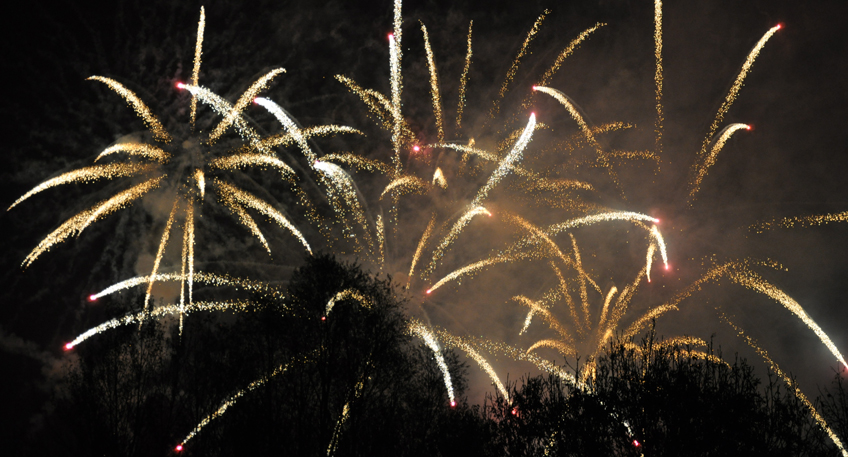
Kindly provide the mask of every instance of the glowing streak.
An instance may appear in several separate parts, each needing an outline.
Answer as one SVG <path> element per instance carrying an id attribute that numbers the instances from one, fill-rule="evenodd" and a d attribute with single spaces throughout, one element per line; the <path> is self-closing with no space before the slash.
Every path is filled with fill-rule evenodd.
<path id="1" fill-rule="evenodd" d="M 786 218 L 779 221 L 773 221 L 761 223 L 752 226 L 751 229 L 761 233 L 765 230 L 773 229 L 775 227 L 791 228 L 797 225 L 805 227 L 822 225 L 833 222 L 844 222 L 848 221 L 848 211 L 844 212 L 809 216 Z"/>
<path id="2" fill-rule="evenodd" d="M 651 242 L 648 247 L 646 257 L 646 277 L 648 282 L 651 282 L 650 274 L 652 266 L 653 261 L 653 257 L 656 251 L 656 244 L 653 242 Z"/>
<path id="3" fill-rule="evenodd" d="M 205 26 L 205 10 L 203 6 L 201 6 L 196 39 L 196 43 L 193 67 L 191 81 L 191 85 L 196 86 L 199 84 L 199 75 L 201 64 L 202 48 Z M 190 123 L 193 131 L 195 125 L 197 100 L 196 96 L 192 94 L 191 102 Z"/>
<path id="4" fill-rule="evenodd" d="M 193 302 L 194 263 L 194 205 L 190 200 L 186 210 L 184 231 L 183 250 L 182 274 L 184 277 L 181 281 L 180 312 L 180 321 L 179 330 L 181 336 L 182 334 L 185 311 L 183 296 L 183 289 L 187 283 L 188 289 L 188 302 L 190 306 Z M 188 275 L 185 279 L 186 269 L 188 267 Z"/>
<path id="5" fill-rule="evenodd" d="M 498 95 L 493 102 L 493 106 L 490 115 L 493 119 L 500 110 L 500 102 L 504 97 L 515 75 L 520 64 L 521 59 L 526 55 L 529 45 L 535 37 L 539 30 L 542 22 L 550 10 L 545 10 L 537 19 L 524 41 L 517 55 L 513 61 L 507 73 Z"/>
<path id="6" fill-rule="evenodd" d="M 42 254 L 48 251 L 55 245 L 74 235 L 79 235 L 84 228 L 89 224 L 93 217 L 101 217 L 123 208 L 134 200 L 140 197 L 146 192 L 155 187 L 164 176 L 151 180 L 129 189 L 78 214 L 65 221 L 62 225 L 47 236 L 30 252 L 22 263 L 22 267 L 26 268 Z"/>
<path id="7" fill-rule="evenodd" d="M 283 179 L 289 181 L 293 181 L 296 175 L 293 169 L 288 165 L 277 158 L 269 155 L 246 153 L 244 154 L 238 154 L 219 158 L 214 160 L 209 163 L 210 168 L 215 169 L 230 170 L 253 166 L 262 167 L 269 167 L 279 171 Z"/>
<path id="8" fill-rule="evenodd" d="M 530 353 L 541 347 L 547 347 L 555 349 L 560 352 L 563 356 L 576 355 L 577 353 L 576 349 L 559 340 L 548 339 L 544 339 L 536 342 L 527 349 L 527 352 Z"/>
<path id="9" fill-rule="evenodd" d="M 266 98 L 258 97 L 253 101 L 263 107 L 276 117 L 279 122 L 283 125 L 296 142 L 306 156 L 310 163 L 317 161 L 317 156 L 311 150 L 303 134 L 292 118 L 276 103 Z"/>
<path id="10" fill-rule="evenodd" d="M 570 42 L 568 46 L 560 52 L 555 61 L 542 77 L 537 85 L 538 86 L 545 86 L 549 84 L 552 79 L 561 67 L 565 59 L 578 49 L 581 43 L 587 39 L 589 35 L 607 24 L 604 23 L 597 23 L 592 27 L 585 30 L 576 38 Z"/>
<path id="11" fill-rule="evenodd" d="M 167 163 L 171 155 L 160 148 L 151 145 L 140 143 L 122 143 L 111 146 L 103 151 L 95 158 L 95 162 L 101 158 L 108 155 L 119 152 L 125 152 L 130 155 L 140 156 L 145 158 L 154 160 L 160 163 Z"/>
<path id="12" fill-rule="evenodd" d="M 617 211 L 613 211 L 586 216 L 569 220 L 565 222 L 549 226 L 545 231 L 549 235 L 555 235 L 564 231 L 586 225 L 591 225 L 602 222 L 607 222 L 619 220 L 651 222 L 658 224 L 660 220 L 644 214 L 633 212 Z"/>
<path id="13" fill-rule="evenodd" d="M 421 323 L 414 320 L 410 320 L 409 327 L 410 332 L 423 340 L 433 353 L 439 367 L 442 372 L 449 399 L 452 404 L 455 402 L 455 398 L 450 373 L 447 365 L 442 354 L 437 340 L 433 332 Z"/>
<path id="14" fill-rule="evenodd" d="M 655 224 L 651 229 L 650 233 L 656 242 L 660 250 L 660 253 L 666 270 L 669 268 L 666 245 L 664 239 Z"/>
<path id="15" fill-rule="evenodd" d="M 769 283 L 751 271 L 744 270 L 740 271 L 735 270 L 728 273 L 731 279 L 735 282 L 743 286 L 768 296 L 778 302 L 794 314 L 806 324 L 819 338 L 822 342 L 831 352 L 842 365 L 848 368 L 848 365 L 840 352 L 828 336 L 809 316 L 799 304 L 785 293 L 773 285 Z"/>
<path id="16" fill-rule="evenodd" d="M 202 429 L 212 421 L 220 417 L 226 412 L 229 407 L 234 405 L 236 401 L 247 393 L 256 389 L 264 385 L 274 377 L 285 372 L 292 365 L 296 362 L 306 362 L 306 358 L 296 359 L 287 364 L 280 365 L 270 374 L 251 382 L 247 387 L 237 392 L 225 400 L 219 408 L 213 413 L 203 419 L 183 440 L 179 446 L 184 446 L 187 442 L 197 435 Z"/>
<path id="17" fill-rule="evenodd" d="M 426 245 L 436 225 L 436 214 L 434 213 L 418 244 L 418 245 L 412 259 L 410 269 L 408 276 L 407 287 L 408 288 L 411 282 L 415 268 Z"/>
<path id="18" fill-rule="evenodd" d="M 183 84 L 182 87 L 191 93 L 204 103 L 210 106 L 217 114 L 225 117 L 230 115 L 233 111 L 232 106 L 225 100 L 205 87 Z M 235 126 L 240 136 L 251 145 L 251 147 L 258 150 L 262 153 L 269 153 L 266 147 L 259 141 L 259 136 L 237 112 L 233 117 L 231 124 Z"/>
<path id="19" fill-rule="evenodd" d="M 379 248 L 379 263 L 381 270 L 384 266 L 385 262 L 385 228 L 382 216 L 382 214 L 379 214 L 375 222 L 376 228 L 376 232 L 378 240 Z"/>
<path id="20" fill-rule="evenodd" d="M 366 170 L 370 172 L 374 172 L 383 174 L 387 174 L 391 172 L 391 166 L 379 160 L 366 158 L 352 154 L 327 154 L 321 157 L 321 160 L 327 162 L 335 162 L 354 167 L 358 170 Z"/>
<path id="21" fill-rule="evenodd" d="M 151 190 L 159 187 L 161 182 L 167 175 L 163 175 L 149 180 L 117 194 L 107 200 L 94 210 L 90 212 L 88 217 L 77 229 L 77 236 L 79 236 L 84 229 L 104 216 L 119 210 L 129 205 Z"/>
<path id="22" fill-rule="evenodd" d="M 402 131 L 401 110 L 402 76 L 401 70 L 402 54 L 402 16 L 401 14 L 402 0 L 395 0 L 394 5 L 394 13 L 393 34 L 389 34 L 390 62 L 391 106 L 393 132 L 392 136 L 394 151 L 393 162 L 395 166 L 395 173 L 399 173 L 401 169 L 400 153 L 402 140 L 401 135 Z"/>
<path id="23" fill-rule="evenodd" d="M 344 300 L 356 300 L 365 308 L 371 308 L 373 303 L 369 300 L 358 291 L 354 289 L 346 289 L 346 290 L 339 292 L 329 300 L 325 308 L 325 316 L 328 316 L 331 311 L 337 302 Z"/>
<path id="24" fill-rule="evenodd" d="M 428 67 L 430 75 L 431 97 L 432 102 L 437 125 L 438 136 L 437 137 L 439 142 L 444 141 L 444 134 L 443 119 L 437 72 L 434 56 L 431 47 L 428 34 L 425 25 L 421 22 L 421 29 L 424 37 L 425 47 L 428 63 Z"/>
<path id="25" fill-rule="evenodd" d="M 179 206 L 179 198 L 175 198 L 174 203 L 165 227 L 154 262 L 153 267 L 149 280 L 144 302 L 143 313 L 147 313 L 149 304 L 149 302 L 156 276 L 169 238 L 171 229 Z"/>
<path id="26" fill-rule="evenodd" d="M 465 64 L 462 75 L 460 79 L 459 94 L 459 98 L 457 110 L 456 125 L 457 129 L 461 128 L 462 117 L 466 101 L 466 89 L 469 77 L 469 72 L 471 64 L 472 52 L 472 34 L 473 20 L 469 22 L 469 26 L 467 38 L 467 51 L 465 60 Z"/>
<path id="27" fill-rule="evenodd" d="M 749 53 L 736 79 L 719 109 L 700 150 L 699 157 L 706 156 L 706 151 L 720 123 L 722 122 L 725 115 L 737 97 L 747 75 L 760 52 L 770 38 L 780 29 L 780 24 L 768 30 Z"/>
<path id="28" fill-rule="evenodd" d="M 614 183 L 620 188 L 621 186 L 619 181 L 617 175 L 611 167 L 606 155 L 603 151 L 600 145 L 595 138 L 591 128 L 587 124 L 577 109 L 573 101 L 566 95 L 558 90 L 541 86 L 534 86 L 533 90 L 545 93 L 551 96 L 562 104 L 577 123 L 593 148 L 595 149 L 598 156 L 598 161 L 603 167 L 607 168 L 609 174 Z"/>
<path id="29" fill-rule="evenodd" d="M 836 434 L 803 393 L 795 380 L 789 375 L 782 371 L 776 362 L 771 358 L 766 350 L 760 347 L 754 339 L 744 333 L 744 331 L 732 322 L 723 312 L 719 312 L 719 316 L 723 320 L 735 330 L 739 336 L 765 360 L 776 374 L 782 378 L 793 391 L 796 396 L 809 410 L 813 418 L 828 435 L 836 446 L 837 446 L 844 457 L 848 457 L 848 452 Z"/>
<path id="30" fill-rule="evenodd" d="M 719 136 L 709 153 L 709 155 L 702 159 L 702 163 L 698 164 L 693 167 L 693 177 L 690 186 L 689 200 L 691 205 L 696 193 L 700 190 L 700 186 L 703 180 L 706 176 L 709 170 L 716 162 L 718 154 L 731 136 L 737 131 L 743 129 L 750 130 L 750 125 L 739 123 L 735 123 L 726 127 L 720 132 Z"/>
<path id="31" fill-rule="evenodd" d="M 579 275 L 580 293 L 584 314 L 584 324 L 587 329 L 591 328 L 589 314 L 589 307 L 587 290 L 586 285 L 586 279 L 588 275 L 583 268 L 580 254 L 576 240 L 572 233 L 568 233 L 572 242 L 572 246 L 574 254 L 574 266 Z"/>
<path id="32" fill-rule="evenodd" d="M 278 75 L 286 71 L 282 68 L 278 68 L 272 70 L 260 78 L 249 87 L 240 97 L 236 103 L 224 117 L 224 118 L 209 135 L 209 141 L 213 142 L 218 139 L 235 120 L 240 117 L 240 113 L 255 99 L 260 91 L 265 89 L 270 82 Z"/>
<path id="33" fill-rule="evenodd" d="M 432 182 L 433 185 L 436 185 L 443 189 L 447 189 L 447 182 L 443 173 L 441 169 L 437 167 L 434 174 Z"/>
<path id="34" fill-rule="evenodd" d="M 471 203 L 472 207 L 480 206 L 483 200 L 487 197 L 489 192 L 512 168 L 521 159 L 523 151 L 531 139 L 535 127 L 536 121 L 535 114 L 531 113 L 527 124 L 523 132 L 512 149 L 501 162 L 498 167 L 489 178 L 485 186 L 481 188 L 477 195 Z"/>
<path id="35" fill-rule="evenodd" d="M 148 165 L 116 163 L 105 165 L 101 165 L 83 168 L 68 172 L 43 182 L 29 191 L 13 203 L 7 210 L 11 209 L 30 197 L 38 193 L 50 188 L 65 184 L 81 182 L 87 183 L 101 179 L 113 179 L 121 177 L 127 177 L 148 172 L 153 170 L 152 166 Z"/>
<path id="36" fill-rule="evenodd" d="M 453 345 L 462 350 L 478 364 L 488 375 L 508 404 L 511 403 L 508 391 L 493 368 L 484 357 L 469 344 L 461 340 L 454 341 Z M 450 405 L 454 406 L 456 403 L 452 400 Z"/>
<path id="37" fill-rule="evenodd" d="M 136 94 L 116 81 L 109 78 L 98 76 L 90 76 L 87 80 L 99 81 L 105 84 L 122 97 L 130 104 L 138 116 L 141 117 L 147 127 L 151 132 L 157 141 L 168 143 L 172 139 L 170 135 L 164 128 L 157 118 Z"/>
<path id="38" fill-rule="evenodd" d="M 202 169 L 195 169 L 194 175 L 199 195 L 201 202 L 202 202 L 205 196 L 205 177 Z"/>
<path id="39" fill-rule="evenodd" d="M 485 214 L 491 217 L 491 213 L 482 206 L 478 206 L 470 209 L 461 216 L 453 226 L 446 236 L 440 243 L 434 253 L 427 271 L 428 274 L 432 272 L 436 267 L 438 262 L 442 257 L 448 248 L 456 239 L 462 231 L 470 222 L 473 217 L 481 214 Z"/>
<path id="40" fill-rule="evenodd" d="M 198 271 L 194 273 L 194 279 L 201 283 L 218 287 L 234 287 L 264 296 L 269 297 L 280 297 L 279 291 L 265 283 L 260 282 L 243 278 L 232 277 L 228 275 L 220 275 Z M 88 297 L 93 301 L 105 296 L 147 283 L 151 280 L 149 276 L 139 276 L 122 281 Z M 166 273 L 162 274 L 157 274 L 154 279 L 159 282 L 170 281 L 183 281 L 183 277 L 174 273 Z"/>
<path id="41" fill-rule="evenodd" d="M 359 202 L 355 188 L 349 175 L 337 165 L 329 162 L 317 161 L 313 163 L 314 169 L 319 170 L 328 181 L 328 197 L 336 212 L 344 219 L 345 212 L 343 208 L 340 204 L 340 200 L 344 202 L 351 211 L 354 219 L 360 224 L 363 229 L 366 241 L 370 250 L 373 251 L 373 241 L 370 234 L 364 211 Z M 359 242 L 358 237 L 354 237 L 351 226 L 345 224 L 346 235 L 354 238 L 357 243 Z"/>
<path id="42" fill-rule="evenodd" d="M 598 326 L 599 329 L 603 327 L 605 323 L 607 316 L 607 312 L 612 298 L 618 291 L 616 287 L 612 286 L 609 291 L 605 299 L 600 318 Z"/>
<path id="43" fill-rule="evenodd" d="M 413 193 L 422 194 L 426 193 L 429 189 L 428 184 L 423 180 L 415 176 L 408 175 L 396 178 L 385 187 L 380 197 L 382 199 L 393 191 L 397 190 L 397 196 Z"/>
<path id="44" fill-rule="evenodd" d="M 655 88 L 656 110 L 657 116 L 655 122 L 655 154 L 662 154 L 663 120 L 664 121 L 662 100 L 663 80 L 662 51 L 663 44 L 662 39 L 662 0 L 655 0 L 654 17 L 655 28 L 654 33 L 656 67 L 655 68 Z"/>
<path id="45" fill-rule="evenodd" d="M 112 319 L 90 329 L 77 336 L 72 342 L 66 344 L 66 348 L 70 349 L 95 336 L 112 329 L 137 323 L 140 324 L 150 319 L 162 317 L 168 315 L 180 315 L 180 307 L 177 305 L 167 305 L 154 308 L 147 312 L 143 311 L 138 313 L 129 314 L 119 318 Z M 223 301 L 215 302 L 196 302 L 183 308 L 185 313 L 190 313 L 204 311 L 236 311 L 241 312 L 253 309 L 260 306 L 252 302 L 243 300 L 236 300 L 228 302 Z"/>
<path id="46" fill-rule="evenodd" d="M 530 308 L 531 312 L 542 315 L 552 329 L 553 329 L 559 334 L 561 338 L 565 339 L 568 343 L 562 343 L 569 346 L 573 343 L 569 334 L 557 319 L 552 314 L 547 308 L 541 306 L 539 302 L 531 300 L 524 296 L 517 296 L 512 299 Z"/>
<path id="47" fill-rule="evenodd" d="M 426 291 L 429 294 L 436 290 L 446 283 L 466 275 L 474 273 L 488 266 L 517 260 L 517 258 L 512 256 L 498 256 L 476 262 L 456 270 L 447 275 L 437 282 Z"/>
<path id="48" fill-rule="evenodd" d="M 225 201 L 231 201 L 238 204 L 230 206 L 231 208 L 243 205 L 255 209 L 272 220 L 280 226 L 290 231 L 301 243 L 311 256 L 313 254 L 308 243 L 300 231 L 279 211 L 266 202 L 249 193 L 217 179 L 213 181 Z M 251 225 L 252 220 L 245 221 L 243 218 L 242 222 L 249 226 L 260 239 L 268 250 L 270 251 L 261 234 L 255 224 Z M 233 210 L 241 217 L 247 214 L 242 211 Z"/>
<path id="49" fill-rule="evenodd" d="M 298 132 L 303 138 L 308 139 L 314 136 L 326 136 L 338 133 L 349 133 L 353 134 L 364 135 L 364 133 L 351 127 L 329 124 L 302 128 Z M 277 134 L 261 139 L 259 143 L 266 149 L 275 146 L 287 146 L 298 141 L 295 136 L 290 133 Z"/>

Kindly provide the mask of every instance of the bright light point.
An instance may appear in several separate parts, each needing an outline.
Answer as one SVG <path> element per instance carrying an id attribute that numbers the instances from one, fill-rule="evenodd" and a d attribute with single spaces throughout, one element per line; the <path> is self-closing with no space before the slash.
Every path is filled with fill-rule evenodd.
<path id="1" fill-rule="evenodd" d="M 185 88 L 185 84 L 184 84 L 181 82 L 177 82 L 176 85 L 177 88 L 182 90 L 183 89 Z"/>
<path id="2" fill-rule="evenodd" d="M 511 410 L 511 414 L 513 415 L 517 415 L 518 414 L 517 409 L 518 408 L 514 408 Z"/>
<path id="3" fill-rule="evenodd" d="M 97 300 L 97 296 L 92 294 L 88 297 L 88 301 L 93 302 Z"/>
<path id="4" fill-rule="evenodd" d="M 255 104 L 258 104 L 258 98 L 255 98 L 251 101 Z"/>
<path id="5" fill-rule="evenodd" d="M 535 117 L 535 113 L 533 112 L 531 112 L 530 115 L 531 117 Z"/>
<path id="6" fill-rule="evenodd" d="M 64 349 L 66 350 L 70 350 L 74 347 L 72 343 L 68 343 L 64 345 Z"/>
<path id="7" fill-rule="evenodd" d="M 654 222 L 655 224 L 659 224 L 660 223 L 660 219 L 654 219 Z"/>
<path id="8" fill-rule="evenodd" d="M 181 445 L 177 445 L 175 449 L 178 453 L 179 452 L 183 450 L 183 446 Z"/>
<path id="9" fill-rule="evenodd" d="M 665 265 L 665 269 L 668 270 L 670 269 L 670 265 Z"/>
<path id="10" fill-rule="evenodd" d="M 429 289 L 428 289 L 426 292 L 426 294 L 429 294 L 433 291 Z"/>
<path id="11" fill-rule="evenodd" d="M 394 37 L 393 33 L 389 33 L 388 35 L 388 39 L 391 40 L 395 39 L 394 38 Z"/>
<path id="12" fill-rule="evenodd" d="M 450 405 L 452 408 L 456 406 L 456 402 L 452 400 L 450 403 Z"/>
<path id="13" fill-rule="evenodd" d="M 639 447 L 640 445 L 639 441 L 634 439 L 633 441 L 633 445 L 636 447 Z"/>
<path id="14" fill-rule="evenodd" d="M 533 85 L 535 86 L 532 86 L 532 90 L 535 91 L 537 90 L 537 86 Z"/>
<path id="15" fill-rule="evenodd" d="M 750 125 L 746 125 L 746 130 L 751 130 L 752 128 L 752 126 Z"/>
<path id="16" fill-rule="evenodd" d="M 322 316 L 321 319 L 322 321 L 326 321 L 326 316 Z"/>
<path id="17" fill-rule="evenodd" d="M 778 30 L 782 28 L 782 24 L 777 24 L 776 28 L 778 29 Z"/>
<path id="18" fill-rule="evenodd" d="M 420 147 L 418 145 L 414 145 L 412 149 L 416 152 L 419 152 L 420 151 Z"/>

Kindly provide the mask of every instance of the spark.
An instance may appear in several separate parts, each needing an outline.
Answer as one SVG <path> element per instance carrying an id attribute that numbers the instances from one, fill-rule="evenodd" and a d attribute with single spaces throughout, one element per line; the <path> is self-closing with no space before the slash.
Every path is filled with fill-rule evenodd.
<path id="1" fill-rule="evenodd" d="M 458 131 L 461 127 L 462 117 L 466 103 L 466 89 L 469 78 L 469 74 L 472 58 L 472 34 L 473 20 L 469 22 L 469 26 L 467 38 L 467 50 L 465 59 L 465 63 L 462 75 L 460 79 L 459 92 L 456 121 L 456 127 Z"/>
<path id="2" fill-rule="evenodd" d="M 442 354 L 437 340 L 433 332 L 423 324 L 415 320 L 410 320 L 408 328 L 412 334 L 421 338 L 434 354 L 437 364 L 442 372 L 449 399 L 452 404 L 455 404 L 455 400 L 453 387 L 449 370 Z"/>
<path id="3" fill-rule="evenodd" d="M 155 140 L 161 142 L 168 143 L 172 140 L 171 136 L 157 118 L 140 98 L 135 93 L 128 89 L 118 82 L 109 78 L 98 76 L 90 76 L 87 80 L 99 81 L 105 84 L 122 97 L 130 104 L 138 116 L 141 117 L 147 127 L 153 135 Z"/>
<path id="4" fill-rule="evenodd" d="M 196 44 L 191 81 L 191 85 L 196 86 L 199 84 L 199 75 L 201 64 L 202 48 L 205 26 L 205 10 L 202 5 L 200 11 L 200 16 L 196 38 Z M 196 96 L 192 94 L 191 102 L 190 123 L 192 129 L 194 129 L 196 117 L 196 112 L 197 100 Z M 178 85 L 181 90 L 183 88 Z"/>
<path id="5" fill-rule="evenodd" d="M 532 137 L 536 122 L 535 114 L 531 113 L 527 124 L 523 132 L 512 149 L 501 162 L 496 170 L 492 174 L 487 182 L 478 192 L 471 204 L 472 207 L 478 207 L 487 196 L 489 192 L 511 169 L 517 162 L 521 160 L 522 154 Z"/>
<path id="6" fill-rule="evenodd" d="M 538 33 L 542 23 L 550 10 L 545 10 L 537 19 L 524 41 L 517 55 L 513 61 L 507 73 L 498 95 L 493 102 L 492 110 L 489 117 L 494 118 L 500 111 L 500 102 L 506 94 L 511 83 L 514 78 L 522 58 L 526 55 L 530 44 Z"/>
<path id="7" fill-rule="evenodd" d="M 716 162 L 718 154 L 721 150 L 729 138 L 737 131 L 743 129 L 750 130 L 750 125 L 739 123 L 734 123 L 724 128 L 720 133 L 712 148 L 707 156 L 703 158 L 702 163 L 696 164 L 693 168 L 693 177 L 690 183 L 690 188 L 689 199 L 690 205 L 696 194 L 700 190 L 700 186 L 703 180 L 706 176 L 709 170 Z"/>
<path id="8" fill-rule="evenodd" d="M 430 76 L 431 97 L 437 126 L 437 137 L 439 142 L 444 141 L 444 133 L 443 118 L 441 104 L 441 98 L 439 92 L 439 86 L 434 55 L 430 45 L 429 37 L 425 25 L 421 22 L 421 28 L 424 38 L 425 46 L 425 50 L 427 57 Z"/>

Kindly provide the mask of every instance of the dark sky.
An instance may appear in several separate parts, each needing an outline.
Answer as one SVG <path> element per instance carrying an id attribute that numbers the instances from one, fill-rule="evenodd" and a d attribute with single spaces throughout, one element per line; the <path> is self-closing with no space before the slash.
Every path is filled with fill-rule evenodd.
<path id="1" fill-rule="evenodd" d="M 713 260 L 773 259 L 786 269 L 754 268 L 800 303 L 842 351 L 848 349 L 848 312 L 844 306 L 848 285 L 848 223 L 754 233 L 746 228 L 761 220 L 847 211 L 848 82 L 848 45 L 841 22 L 848 10 L 844 2 L 726 1 L 667 3 L 664 13 L 664 145 L 659 170 L 638 161 L 617 168 L 627 200 L 600 183 L 597 201 L 614 208 L 645 213 L 661 218 L 673 269 L 642 288 L 632 305 L 633 316 L 666 299 L 702 275 Z M 84 78 L 94 74 L 113 77 L 137 92 L 166 123 L 185 115 L 184 101 L 172 86 L 190 72 L 199 3 L 154 1 L 108 5 L 34 3 L 3 19 L 4 101 L 0 109 L 5 142 L 1 193 L 6 205 L 40 182 L 63 171 L 88 165 L 100 150 L 142 125 L 115 94 Z M 546 8 L 552 10 L 512 86 L 516 99 L 569 41 L 596 22 L 607 22 L 565 64 L 550 85 L 571 96 L 594 125 L 621 120 L 636 128 L 601 139 L 604 147 L 631 151 L 652 149 L 654 114 L 653 5 L 650 1 L 618 0 L 533 2 L 408 2 L 404 7 L 405 113 L 425 144 L 434 136 L 419 18 L 427 25 L 438 64 L 448 118 L 453 115 L 469 20 L 474 19 L 474 54 L 465 124 L 480 128 L 514 55 L 537 16 Z M 72 185 L 43 193 L 0 217 L 3 231 L 0 279 L 0 359 L 4 374 L 0 404 L 15 404 L 6 437 L 38 427 L 50 373 L 62 364 L 61 345 L 109 312 L 84 300 L 88 293 L 144 271 L 155 249 L 161 205 L 154 201 L 112 217 L 43 255 L 33 266 L 23 271 L 18 265 L 39 240 L 66 219 L 109 193 L 109 185 Z M 388 93 L 388 52 L 384 37 L 391 27 L 391 2 L 359 6 L 353 2 L 259 2 L 208 5 L 202 82 L 231 101 L 262 73 L 280 65 L 288 70 L 266 94 L 290 111 L 304 125 L 333 122 L 365 129 L 371 124 L 361 104 L 330 77 L 341 72 L 367 86 Z M 715 315 L 719 305 L 762 344 L 783 368 L 795 374 L 809 395 L 828 382 L 837 362 L 808 328 L 778 303 L 725 281 L 708 287 L 657 323 L 660 334 L 714 337 L 727 355 L 736 352 L 760 362 Z M 446 288 L 423 305 L 429 317 L 457 334 L 477 334 L 525 347 L 550 333 L 538 332 L 523 339 L 516 337 L 526 311 L 508 299 L 518 293 L 537 298 L 551 283 L 538 273 L 543 267 L 524 264 L 488 270 L 458 287 Z M 771 26 L 785 26 L 766 44 L 722 126 L 738 121 L 753 125 L 753 131 L 737 133 L 725 146 L 692 207 L 686 205 L 687 174 L 714 116 L 751 48 Z M 260 252 L 236 226 L 207 235 L 207 265 L 280 281 L 301 258 L 289 242 L 274 240 L 280 251 L 272 259 Z M 644 247 L 631 248 L 625 225 L 575 231 L 588 265 L 603 285 L 623 287 L 644 260 Z M 483 258 L 501 240 L 476 226 L 480 238 L 461 243 L 446 263 L 458 267 Z M 551 99 L 540 98 L 534 107 L 540 120 L 568 136 L 578 131 L 565 111 Z M 388 157 L 385 136 L 324 145 L 328 150 L 351 150 L 375 157 Z M 501 359 L 494 363 L 503 377 L 514 379 L 533 368 Z M 540 168 L 559 166 L 557 156 L 534 157 L 532 147 L 525 152 L 526 162 Z M 520 213 L 537 223 L 563 220 L 556 214 L 530 208 Z M 425 214 L 407 218 L 413 245 L 429 218 Z M 486 379 L 472 368 L 475 402 L 486 388 Z M 379 188 L 366 174 L 356 176 L 365 195 Z M 492 205 L 515 210 L 522 208 L 505 194 Z M 402 241 L 394 254 L 400 266 L 409 256 Z M 263 125 L 274 125 L 263 113 L 251 114 Z M 412 304 L 422 303 L 420 290 L 412 289 Z"/>

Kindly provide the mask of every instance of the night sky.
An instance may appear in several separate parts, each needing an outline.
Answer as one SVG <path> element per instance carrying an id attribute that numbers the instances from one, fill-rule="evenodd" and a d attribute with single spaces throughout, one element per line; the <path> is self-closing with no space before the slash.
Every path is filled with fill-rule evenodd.
<path id="1" fill-rule="evenodd" d="M 666 3 L 664 13 L 664 141 L 659 169 L 643 160 L 617 167 L 626 201 L 608 184 L 598 184 L 597 201 L 617 209 L 646 213 L 661 219 L 672 267 L 666 274 L 655 268 L 653 283 L 642 287 L 631 308 L 635 317 L 700 277 L 713 262 L 744 259 L 775 260 L 785 268 L 755 267 L 756 271 L 799 302 L 841 350 L 848 351 L 848 280 L 848 222 L 773 230 L 758 235 L 747 227 L 785 217 L 848 212 L 848 128 L 848 43 L 842 26 L 848 7 L 844 2 L 724 1 Z M 90 165 L 98 153 L 124 135 L 142 129 L 141 122 L 114 92 L 84 78 L 98 74 L 119 80 L 137 93 L 166 124 L 186 120 L 185 98 L 172 85 L 189 77 L 200 3 L 154 1 L 108 5 L 36 2 L 2 18 L 4 72 L 2 200 L 7 206 L 37 184 L 64 171 Z M 462 140 L 483 124 L 509 65 L 540 12 L 551 10 L 515 79 L 503 108 L 521 98 L 567 42 L 597 22 L 607 22 L 567 60 L 550 85 L 571 96 L 594 125 L 617 121 L 635 124 L 635 128 L 601 138 L 606 149 L 641 151 L 653 148 L 654 102 L 653 5 L 650 1 L 618 0 L 531 2 L 407 2 L 404 6 L 404 111 L 423 144 L 435 141 L 419 18 L 428 28 L 439 71 L 446 115 L 453 117 L 469 19 L 474 21 L 474 54 Z M 86 296 L 112 283 L 150 271 L 166 204 L 153 198 L 95 224 L 80 237 L 58 245 L 25 270 L 19 266 L 29 251 L 61 222 L 110 194 L 110 183 L 68 185 L 42 193 L 0 216 L 3 236 L 0 275 L 0 404 L 4 404 L 2 442 L 35 431 L 49 410 L 49 388 L 68 356 L 60 351 L 63 344 L 108 314 L 108 303 L 88 303 Z M 333 123 L 374 130 L 363 105 L 331 76 L 342 73 L 366 87 L 389 93 L 387 33 L 391 30 L 391 2 L 259 2 L 206 5 L 207 20 L 201 83 L 232 101 L 254 80 L 276 66 L 287 70 L 265 94 L 292 113 L 302 125 Z M 706 287 L 657 323 L 658 333 L 668 336 L 688 334 L 715 340 L 726 356 L 738 352 L 766 372 L 758 357 L 715 314 L 718 305 L 763 346 L 783 369 L 793 373 L 810 397 L 830 381 L 837 362 L 810 330 L 775 301 L 727 281 Z M 458 334 L 474 334 L 524 347 L 549 334 L 541 322 L 534 323 L 535 334 L 517 337 L 527 310 L 509 299 L 518 293 L 537 298 L 552 285 L 542 262 L 492 268 L 422 299 L 425 284 L 410 289 L 410 312 Z M 202 267 L 282 283 L 304 255 L 279 231 L 268 234 L 276 254 L 264 254 L 241 227 L 225 223 L 203 236 Z M 750 50 L 771 26 L 784 26 L 764 47 L 721 127 L 738 121 L 754 126 L 731 137 L 708 174 L 692 207 L 686 201 L 688 172 L 715 114 Z M 614 283 L 621 289 L 644 262 L 644 249 L 628 245 L 625 225 L 575 230 L 587 263 L 605 290 Z M 318 141 L 324 152 L 348 151 L 386 160 L 391 149 L 385 136 Z M 537 97 L 533 109 L 540 120 L 567 136 L 579 131 L 564 109 L 550 98 Z M 498 242 L 495 234 L 464 241 L 445 262 L 456 268 L 484 258 Z M 532 366 L 499 358 L 492 361 L 502 378 L 537 372 Z M 396 258 L 419 238 L 429 214 L 405 220 L 419 231 L 395 249 Z M 355 176 L 363 194 L 371 197 L 386 183 L 361 173 Z M 479 402 L 488 387 L 485 376 L 472 366 L 472 402 Z M 538 168 L 557 167 L 556 156 L 534 161 L 532 143 L 524 158 Z M 504 193 L 493 197 L 493 206 L 513 210 L 522 206 Z M 280 129 L 258 107 L 247 110 L 263 127 Z M 563 220 L 541 210 L 534 222 L 549 223 Z M 306 233 L 315 247 L 329 251 L 315 231 Z M 402 261 L 388 273 L 404 279 Z M 546 357 L 562 360 L 555 352 L 542 352 Z"/>

